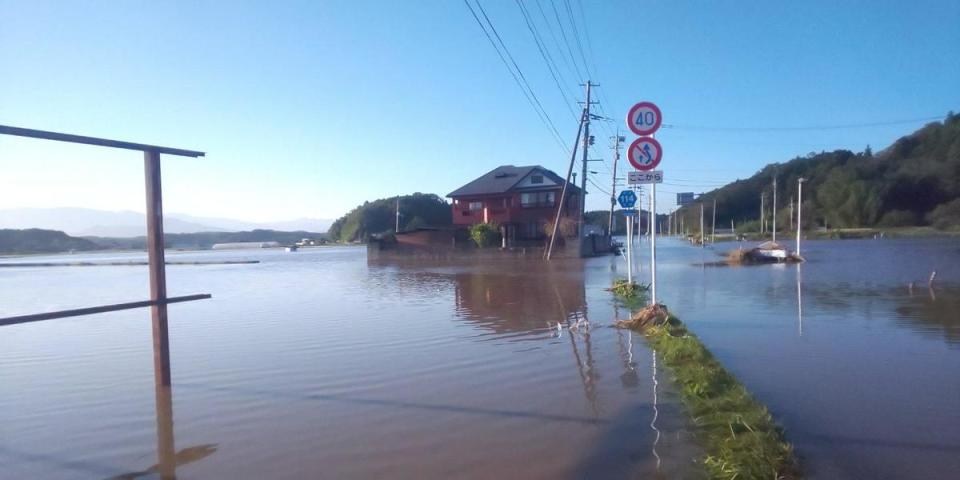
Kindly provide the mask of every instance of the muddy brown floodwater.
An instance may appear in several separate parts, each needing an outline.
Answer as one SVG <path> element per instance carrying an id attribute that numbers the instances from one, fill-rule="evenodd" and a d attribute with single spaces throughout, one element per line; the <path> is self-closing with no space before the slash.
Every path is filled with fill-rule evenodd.
<path id="1" fill-rule="evenodd" d="M 154 392 L 149 312 L 125 311 L 0 328 L 0 478 L 157 478 L 158 448 L 172 447 L 175 478 L 683 478 L 698 472 L 691 460 L 700 453 L 689 437 L 688 422 L 664 373 L 641 337 L 608 326 L 624 315 L 606 290 L 624 260 L 612 257 L 544 264 L 540 261 L 468 262 L 368 262 L 361 248 L 322 248 L 297 252 L 245 251 L 168 254 L 171 260 L 261 260 L 257 265 L 168 266 L 169 294 L 212 293 L 214 299 L 170 306 L 173 389 L 167 398 Z M 10 268 L 0 272 L 0 316 L 144 299 L 147 291 L 145 268 L 107 266 L 95 268 Z M 134 253 L 37 257 L 29 261 L 123 261 L 140 259 Z M 157 441 L 157 423 L 173 434 Z"/>

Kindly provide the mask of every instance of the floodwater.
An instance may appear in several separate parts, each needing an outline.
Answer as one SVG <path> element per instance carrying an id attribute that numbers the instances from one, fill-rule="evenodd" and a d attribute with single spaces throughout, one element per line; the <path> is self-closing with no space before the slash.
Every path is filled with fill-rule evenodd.
<path id="1" fill-rule="evenodd" d="M 688 422 L 661 366 L 639 336 L 608 326 L 626 314 L 605 290 L 624 260 L 610 257 L 545 265 L 538 260 L 476 263 L 368 262 L 363 248 L 335 247 L 289 253 L 272 250 L 168 253 L 168 260 L 261 260 L 257 265 L 168 266 L 169 295 L 211 293 L 214 298 L 169 306 L 173 391 L 154 388 L 149 310 L 142 309 L 0 327 L 0 479 L 132 479 L 174 475 L 180 479 L 243 478 L 689 478 L 698 472 L 691 460 L 701 454 L 689 435 Z M 139 300 L 147 296 L 146 268 L 132 266 L 0 268 L 0 317 Z M 2 261 L 116 261 L 142 258 L 142 254 L 113 253 L 7 259 Z"/>
<path id="2" fill-rule="evenodd" d="M 172 399 L 154 393 L 149 316 L 144 309 L 0 328 L 0 478 L 149 478 L 157 474 L 157 448 L 172 440 L 178 478 L 688 478 L 698 473 L 690 460 L 699 455 L 668 378 L 640 337 L 607 326 L 624 313 L 603 289 L 626 272 L 622 256 L 544 265 L 537 261 L 478 263 L 368 262 L 362 248 L 322 248 L 298 252 L 248 251 L 167 254 L 170 259 L 260 259 L 256 265 L 169 266 L 170 295 L 213 293 L 213 299 L 170 306 L 173 379 Z M 810 478 L 906 479 L 957 478 L 960 471 L 960 243 L 954 239 L 811 241 L 803 245 L 806 264 L 744 267 L 711 266 L 733 243 L 702 249 L 665 237 L 658 242 L 658 295 L 782 422 Z M 0 268 L 0 316 L 144 299 L 147 289 L 144 267 Z M 43 260 L 129 259 L 131 253 L 50 257 Z M 933 269 L 939 273 L 933 290 L 926 283 Z M 643 243 L 637 263 L 644 263 L 648 247 Z M 157 430 L 173 432 L 158 442 Z M 637 279 L 649 276 L 645 265 Z"/>
<path id="3" fill-rule="evenodd" d="M 956 239 L 808 241 L 801 246 L 808 262 L 801 265 L 722 267 L 705 265 L 718 260 L 718 253 L 737 248 L 737 243 L 718 244 L 712 248 L 701 249 L 671 238 L 658 241 L 658 296 L 695 331 L 726 367 L 766 404 L 785 427 L 788 439 L 794 444 L 809 478 L 904 479 L 960 478 L 960 243 Z M 938 271 L 933 290 L 926 285 L 933 270 Z"/>

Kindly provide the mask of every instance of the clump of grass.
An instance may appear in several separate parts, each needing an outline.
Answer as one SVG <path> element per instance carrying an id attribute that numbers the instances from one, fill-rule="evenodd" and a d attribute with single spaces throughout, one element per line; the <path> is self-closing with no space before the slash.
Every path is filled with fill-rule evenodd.
<path id="1" fill-rule="evenodd" d="M 625 279 L 616 279 L 609 290 L 619 297 L 624 298 L 633 298 L 643 296 L 648 289 L 648 287 L 629 282 Z"/>
<path id="2" fill-rule="evenodd" d="M 700 341 L 676 317 L 670 316 L 665 322 L 652 324 L 644 330 L 648 342 L 662 357 L 664 362 L 673 373 L 683 401 L 695 424 L 698 436 L 708 452 L 702 463 L 711 479 L 792 479 L 800 476 L 792 447 L 784 438 L 783 430 L 777 426 L 768 410 L 753 397 L 713 356 Z"/>
<path id="3" fill-rule="evenodd" d="M 631 310 L 634 310 L 642 307 L 646 301 L 646 292 L 649 287 L 629 282 L 625 279 L 616 279 L 609 290 L 614 294 L 621 304 Z"/>

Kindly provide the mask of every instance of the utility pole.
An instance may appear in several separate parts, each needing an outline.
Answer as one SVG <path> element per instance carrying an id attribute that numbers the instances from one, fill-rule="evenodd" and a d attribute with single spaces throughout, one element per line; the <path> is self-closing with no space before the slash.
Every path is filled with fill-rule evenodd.
<path id="1" fill-rule="evenodd" d="M 716 216 L 716 200 L 714 197 L 713 201 L 712 216 L 712 220 L 711 243 L 715 243 L 715 238 Z"/>
<path id="2" fill-rule="evenodd" d="M 761 192 L 761 200 L 760 219 L 761 235 L 765 235 L 765 217 L 764 200 L 765 192 Z"/>
<path id="3" fill-rule="evenodd" d="M 609 234 L 612 238 L 615 229 L 614 226 L 614 213 L 616 202 L 615 194 L 616 195 L 617 166 L 620 155 L 619 151 L 621 139 L 625 140 L 625 137 L 621 137 L 619 134 L 619 129 L 618 127 L 614 141 L 614 155 L 611 190 L 610 201 L 610 211 L 608 223 Z"/>
<path id="4" fill-rule="evenodd" d="M 396 199 L 395 223 L 395 232 L 399 234 L 400 211 L 399 213 L 400 200 L 399 195 Z"/>
<path id="5" fill-rule="evenodd" d="M 793 230 L 793 224 L 794 226 L 793 217 L 793 197 L 791 194 L 790 198 L 789 211 L 790 230 Z"/>
<path id="6" fill-rule="evenodd" d="M 553 248 L 558 231 L 562 213 L 566 202 L 568 186 L 571 184 L 570 179 L 573 169 L 575 161 L 577 149 L 583 128 L 583 121 L 584 117 L 581 117 L 581 121 L 578 127 L 577 135 L 574 142 L 567 174 L 557 207 L 557 211 L 548 248 L 543 255 L 548 261 L 551 259 Z M 581 192 L 581 197 L 584 195 Z M 581 203 L 584 201 L 581 198 Z"/>
<path id="7" fill-rule="evenodd" d="M 773 183 L 773 194 L 772 217 L 772 239 L 773 243 L 776 243 L 776 228 L 777 206 L 777 179 L 776 174 L 774 174 Z"/>
<path id="8" fill-rule="evenodd" d="M 800 245 L 802 225 L 802 217 L 801 213 L 802 199 L 802 183 L 806 180 L 802 177 L 798 179 L 798 191 L 797 214 L 797 226 L 796 249 L 796 255 L 800 256 Z"/>
<path id="9" fill-rule="evenodd" d="M 700 212 L 700 222 L 701 248 L 705 248 L 705 241 L 704 218 L 704 205 L 702 201 L 700 203 L 701 207 Z"/>
<path id="10" fill-rule="evenodd" d="M 580 208 L 580 213 L 578 221 L 578 235 L 582 242 L 585 237 L 584 224 L 586 192 L 586 188 L 588 156 L 588 149 L 590 141 L 590 120 L 591 92 L 592 82 L 588 80 L 586 86 L 586 100 L 584 109 L 585 113 L 582 121 L 583 125 L 583 137 L 581 191 L 582 198 Z"/>

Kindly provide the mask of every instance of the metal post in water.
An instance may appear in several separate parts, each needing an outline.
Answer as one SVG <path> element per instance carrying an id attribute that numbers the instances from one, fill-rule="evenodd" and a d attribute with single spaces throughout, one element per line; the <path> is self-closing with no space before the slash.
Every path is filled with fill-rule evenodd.
<path id="1" fill-rule="evenodd" d="M 156 407 L 158 472 L 162 480 L 176 480 L 176 454 L 174 436 L 172 399 L 172 388 L 168 385 L 161 385 L 158 380 L 155 386 L 155 395 Z"/>
<path id="2" fill-rule="evenodd" d="M 656 183 L 651 183 L 650 204 L 651 232 L 650 238 L 651 240 L 651 296 L 652 305 L 657 305 L 656 290 L 656 230 L 655 232 L 656 225 L 655 221 L 656 215 L 656 206 L 655 202 L 656 194 Z"/>
<path id="3" fill-rule="evenodd" d="M 167 317 L 164 246 L 161 182 L 160 154 L 157 150 L 144 150 L 146 198 L 147 243 L 149 270 L 150 300 L 156 302 L 151 308 L 154 355 L 155 379 L 159 386 L 171 386 L 170 357 Z"/>
<path id="4" fill-rule="evenodd" d="M 633 218 L 632 214 L 626 215 L 627 243 L 628 283 L 632 285 L 632 268 L 633 226 Z"/>

